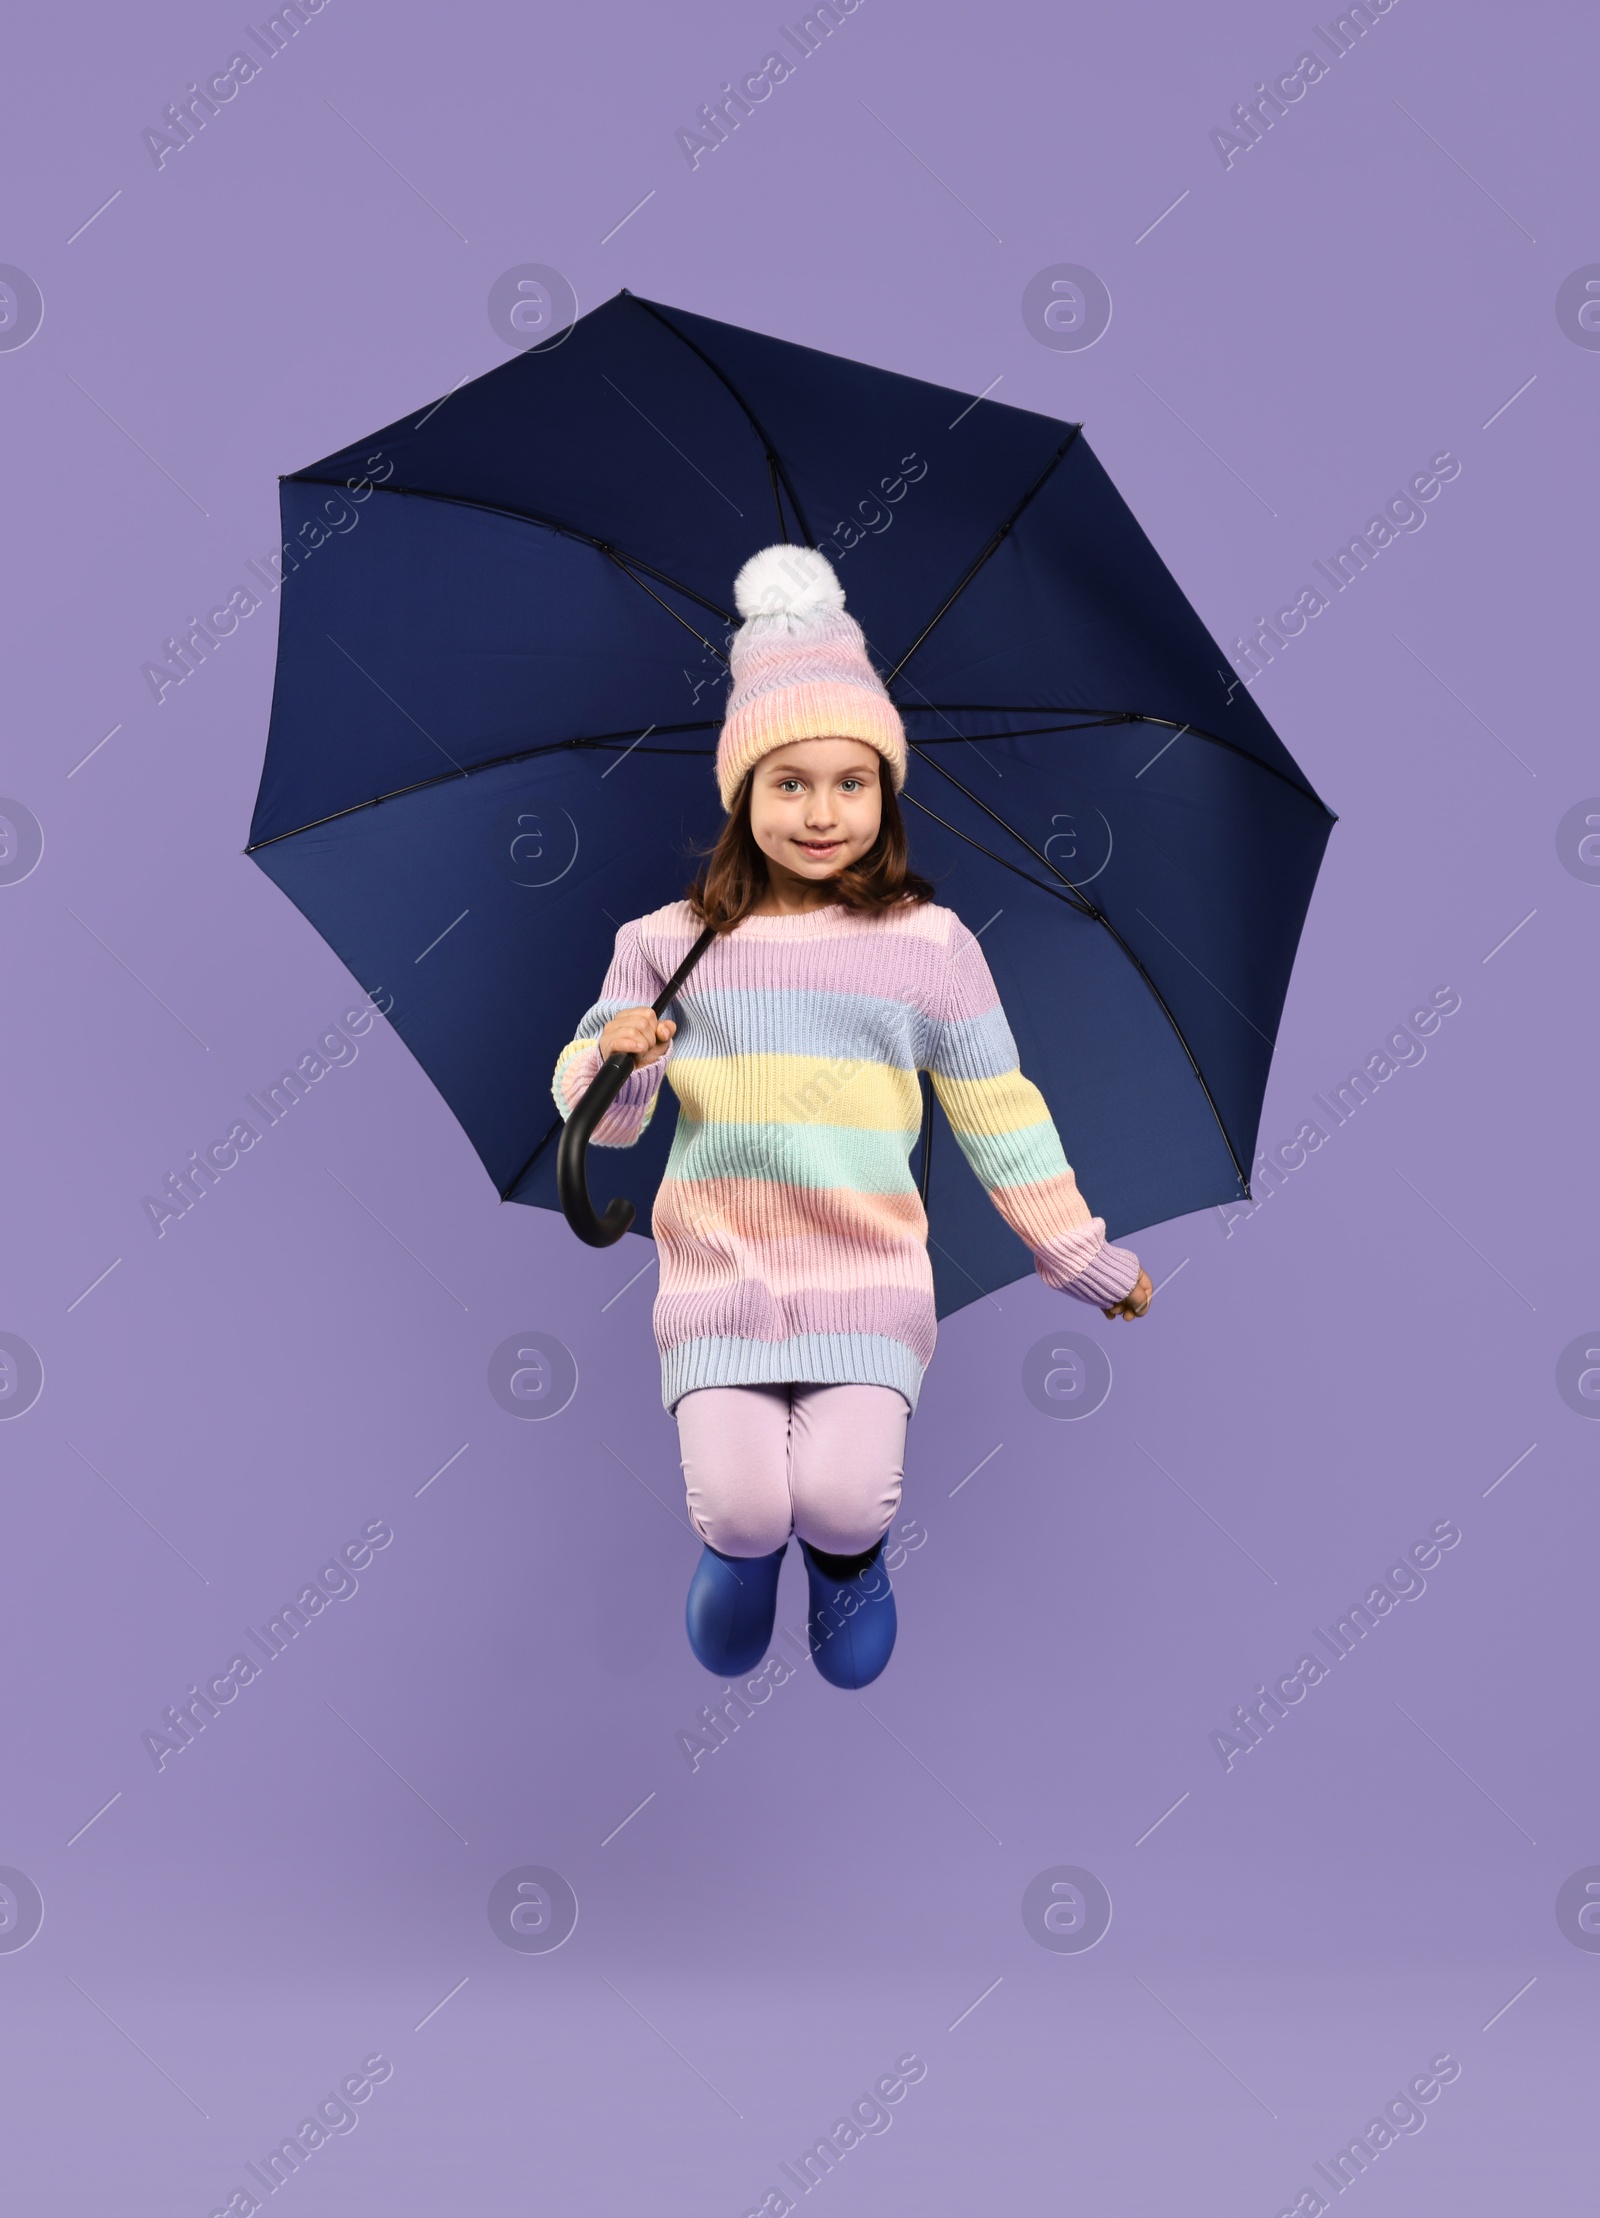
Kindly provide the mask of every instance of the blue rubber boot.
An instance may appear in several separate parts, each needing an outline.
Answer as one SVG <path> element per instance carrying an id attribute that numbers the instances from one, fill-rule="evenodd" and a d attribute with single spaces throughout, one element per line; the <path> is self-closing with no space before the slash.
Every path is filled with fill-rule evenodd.
<path id="1" fill-rule="evenodd" d="M 896 1608 L 880 1542 L 866 1555 L 844 1558 L 822 1554 L 801 1541 L 810 1589 L 809 1639 L 814 1662 L 821 1677 L 840 1689 L 855 1690 L 873 1682 L 887 1666 L 898 1630 Z"/>
<path id="2" fill-rule="evenodd" d="M 704 1667 L 719 1677 L 728 1678 L 752 1671 L 766 1654 L 772 1638 L 780 1566 L 787 1549 L 787 1541 L 770 1555 L 752 1558 L 731 1558 L 705 1545 L 689 1589 L 686 1606 L 686 1627 L 691 1648 Z"/>

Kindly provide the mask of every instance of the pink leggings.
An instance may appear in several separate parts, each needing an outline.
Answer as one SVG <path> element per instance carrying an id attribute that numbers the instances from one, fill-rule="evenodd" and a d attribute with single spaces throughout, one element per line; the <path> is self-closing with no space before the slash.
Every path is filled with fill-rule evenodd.
<path id="1" fill-rule="evenodd" d="M 897 1390 L 874 1385 L 800 1383 L 698 1389 L 684 1396 L 676 1407 L 690 1519 L 702 1540 L 725 1556 L 754 1557 L 774 1553 L 793 1533 L 827 1554 L 854 1555 L 871 1548 L 888 1527 L 900 1504 L 908 1404 Z"/>

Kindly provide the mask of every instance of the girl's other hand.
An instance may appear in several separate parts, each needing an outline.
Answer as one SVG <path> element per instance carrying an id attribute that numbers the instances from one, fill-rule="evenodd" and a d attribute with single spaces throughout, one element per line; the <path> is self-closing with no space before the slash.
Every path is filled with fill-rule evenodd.
<path id="1" fill-rule="evenodd" d="M 1146 1314 L 1154 1291 L 1152 1284 L 1145 1272 L 1141 1269 L 1138 1280 L 1128 1296 L 1117 1304 L 1104 1308 L 1103 1313 L 1108 1319 L 1125 1318 L 1140 1318 Z"/>
<path id="2" fill-rule="evenodd" d="M 675 1022 L 658 1018 L 651 1007 L 640 1007 L 622 1011 L 604 1026 L 598 1042 L 602 1059 L 622 1050 L 634 1054 L 639 1068 L 647 1067 L 664 1057 L 676 1030 Z"/>

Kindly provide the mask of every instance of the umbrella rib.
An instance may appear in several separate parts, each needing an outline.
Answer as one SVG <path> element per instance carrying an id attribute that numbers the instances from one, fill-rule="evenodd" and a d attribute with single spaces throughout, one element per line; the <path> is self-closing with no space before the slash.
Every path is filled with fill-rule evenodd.
<path id="1" fill-rule="evenodd" d="M 1001 817 L 951 773 L 927 756 L 920 744 L 913 742 L 911 746 L 913 751 L 924 757 L 937 772 L 955 786 L 973 805 L 977 807 L 1002 829 L 1015 839 L 1041 864 L 1064 885 L 1069 887 L 1086 905 L 1087 912 L 1108 930 L 1146 978 L 1153 992 L 1157 993 L 1157 999 L 1161 998 L 1159 993 L 1140 960 L 1111 923 L 1109 919 L 1093 900 L 1071 881 L 1051 861 L 1047 855 L 1033 845 L 1027 838 Z M 1268 1037 L 1257 1028 L 1246 1016 L 1243 1020 L 1251 1024 L 1251 1028 L 1256 1031 L 1265 1041 Z M 1173 1022 L 1175 1031 L 1177 1030 L 1176 1021 L 1168 1010 L 1169 1021 Z M 1267 1043 L 1270 1049 L 1275 1043 L 1267 1039 Z M 1198 1076 L 1200 1068 L 1196 1062 L 1195 1067 Z M 1244 1011 L 1235 1011 L 1243 1017 Z M 1189 1053 L 1186 1040 L 1184 1049 Z M 1235 1166 L 1239 1168 L 1236 1155 Z M 1162 1005 L 1165 1010 L 1166 1005 L 1163 999 Z M 1179 1037 L 1184 1038 L 1180 1030 Z M 1172 943 L 1176 948 L 1176 942 Z M 1194 1060 L 1191 1053 L 1191 1061 Z M 1180 954 L 1184 951 L 1179 949 Z M 1230 1006 L 1234 1006 L 1230 1001 Z"/>
<path id="2" fill-rule="evenodd" d="M 548 1129 L 511 1182 L 501 1190 L 499 1198 L 503 1201 L 507 1200 L 525 1177 L 548 1145 L 562 1131 L 565 1120 L 558 1114 L 554 1122 Z"/>
<path id="3" fill-rule="evenodd" d="M 910 750 L 929 763 L 930 767 L 952 784 L 970 801 L 1021 845 L 1045 868 L 1085 904 L 1087 912 L 1103 923 L 1107 920 L 1089 897 L 1052 863 L 1048 857 L 961 782 L 958 778 L 927 754 L 923 743 L 913 741 L 908 743 Z"/>
<path id="4" fill-rule="evenodd" d="M 707 353 L 654 304 L 622 287 L 623 296 L 652 316 L 694 353 L 719 380 L 741 410 L 763 445 L 772 477 L 775 500 L 780 479 L 793 507 L 806 545 L 815 545 L 814 535 L 796 491 L 770 437 L 750 406 L 728 376 Z M 777 499 L 779 527 L 788 540 L 788 527 L 782 511 L 782 501 Z"/>
<path id="5" fill-rule="evenodd" d="M 885 684 L 892 684 L 951 607 L 998 548 L 1077 440 L 1081 426 L 1074 425 L 1069 428 L 1069 435 L 1041 473 L 928 622 L 886 676 Z"/>
<path id="6" fill-rule="evenodd" d="M 942 774 L 1049 869 L 1067 892 L 1042 884 L 1028 872 L 982 845 L 908 794 L 903 797 L 959 839 L 1029 883 L 1063 901 L 1105 929 L 1141 977 L 1168 1022 L 1193 1071 L 1216 1122 L 1239 1181 L 1241 1194 L 1249 1195 L 1248 1180 L 1204 1074 L 1173 1011 L 1140 958 L 1097 905 L 1008 824 L 935 763 L 929 765 Z"/>
<path id="7" fill-rule="evenodd" d="M 1083 718 L 1078 724 L 1034 727 L 1025 732 L 975 735 L 983 739 L 1040 736 L 1057 731 L 1088 730 L 1126 722 L 1139 722 L 1182 731 L 1231 752 L 1316 803 L 1334 822 L 1338 819 L 1314 791 L 1274 765 L 1248 751 L 1239 744 L 1196 724 L 1178 725 L 1176 719 L 1138 711 L 1064 708 L 1057 711 L 1041 705 L 1013 704 L 940 704 L 925 702 L 899 705 L 903 713 L 923 708 L 939 714 L 1062 714 Z M 921 742 L 926 746 L 954 743 L 939 737 Z"/>
<path id="8" fill-rule="evenodd" d="M 279 841 L 322 826 L 363 809 L 449 781 L 459 774 L 469 776 L 480 770 L 491 769 L 568 748 L 601 747 L 628 737 L 626 732 L 619 731 L 541 743 L 534 747 L 512 751 L 466 767 L 462 772 L 441 773 L 357 802 L 262 841 L 252 843 L 242 852 L 250 854 Z M 1142 721 L 1165 726 L 1173 724 L 1173 719 L 1146 716 L 1139 712 L 1086 712 L 1085 716 L 1093 715 L 1094 721 L 1067 726 L 1034 727 L 1022 733 L 978 735 L 991 738 L 1047 736 L 1054 732 L 1088 730 L 1104 724 L 1126 721 Z M 1289 780 L 1271 766 L 1245 753 L 1243 759 L 1280 778 L 1294 790 L 1317 802 L 1334 822 L 1338 820 L 1313 793 Z M 715 720 L 706 719 L 656 727 L 657 733 L 663 735 L 715 728 Z M 982 705 L 954 704 L 948 706 L 959 712 L 986 713 L 1030 713 L 1013 709 L 996 709 L 992 711 Z M 1200 728 L 1190 726 L 1193 736 L 1213 740 L 1230 751 L 1243 752 L 1234 748 L 1233 743 L 1219 739 Z M 652 754 L 701 753 L 705 750 L 654 747 L 646 751 Z M 932 739 L 913 744 L 920 751 L 925 748 L 945 744 L 955 744 L 955 740 Z M 939 769 L 939 765 L 929 760 L 932 768 Z M 937 709 L 938 704 L 924 704 Z"/>
<path id="9" fill-rule="evenodd" d="M 393 495 L 437 501 L 446 505 L 460 506 L 522 522 L 528 522 L 591 547 L 612 559 L 647 573 L 728 623 L 734 622 L 731 613 L 705 595 L 633 554 L 622 556 L 612 544 L 567 523 L 535 512 L 423 487 L 400 486 L 389 484 L 373 485 L 372 490 Z M 344 481 L 297 472 L 279 482 L 340 486 Z"/>
<path id="10" fill-rule="evenodd" d="M 710 652 L 727 665 L 729 661 L 727 653 L 719 649 L 648 586 L 641 577 L 636 576 L 626 560 L 613 549 L 608 547 L 603 549 L 610 560 L 678 622 Z"/>
<path id="11" fill-rule="evenodd" d="M 564 750 L 606 746 L 628 737 L 627 730 L 544 742 L 532 747 L 512 751 L 454 772 L 440 773 L 362 800 L 261 841 L 250 843 L 243 852 L 248 854 L 394 798 L 398 798 L 486 770 Z M 700 720 L 654 728 L 662 734 L 714 729 L 713 720 Z M 703 754 L 708 750 L 651 748 L 646 753 Z"/>
<path id="12" fill-rule="evenodd" d="M 904 804 L 915 808 L 956 837 L 999 866 L 1018 876 L 1027 884 L 1070 907 L 1090 921 L 1097 921 L 1097 914 L 1086 901 L 1075 901 L 1059 887 L 1040 881 L 1021 866 L 994 851 L 939 815 L 909 792 L 903 792 L 900 797 Z"/>

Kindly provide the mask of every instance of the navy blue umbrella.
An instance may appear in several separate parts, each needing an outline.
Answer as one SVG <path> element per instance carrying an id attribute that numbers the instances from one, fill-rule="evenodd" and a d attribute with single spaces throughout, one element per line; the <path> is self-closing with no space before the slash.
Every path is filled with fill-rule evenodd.
<path id="1" fill-rule="evenodd" d="M 457 1116 L 503 1199 L 554 1207 L 559 1125 L 549 1087 L 554 1061 L 598 987 L 618 923 L 678 897 L 722 820 L 711 766 L 725 692 L 732 578 L 751 552 L 778 539 L 818 546 L 833 563 L 909 733 L 908 820 L 916 863 L 981 939 L 1030 1077 L 1043 1089 L 1084 1192 L 1114 1237 L 1246 1193 L 1269 1062 L 1299 935 L 1333 817 L 1240 683 L 1075 427 L 621 294 L 539 347 L 280 483 L 285 563 L 271 732 L 247 850 L 369 989 Z M 1024 1273 L 1026 1261 L 929 1102 L 919 1154 L 941 1315 Z M 674 1122 L 667 1094 L 649 1132 L 618 1164 L 642 1213 L 659 1183 Z"/>

